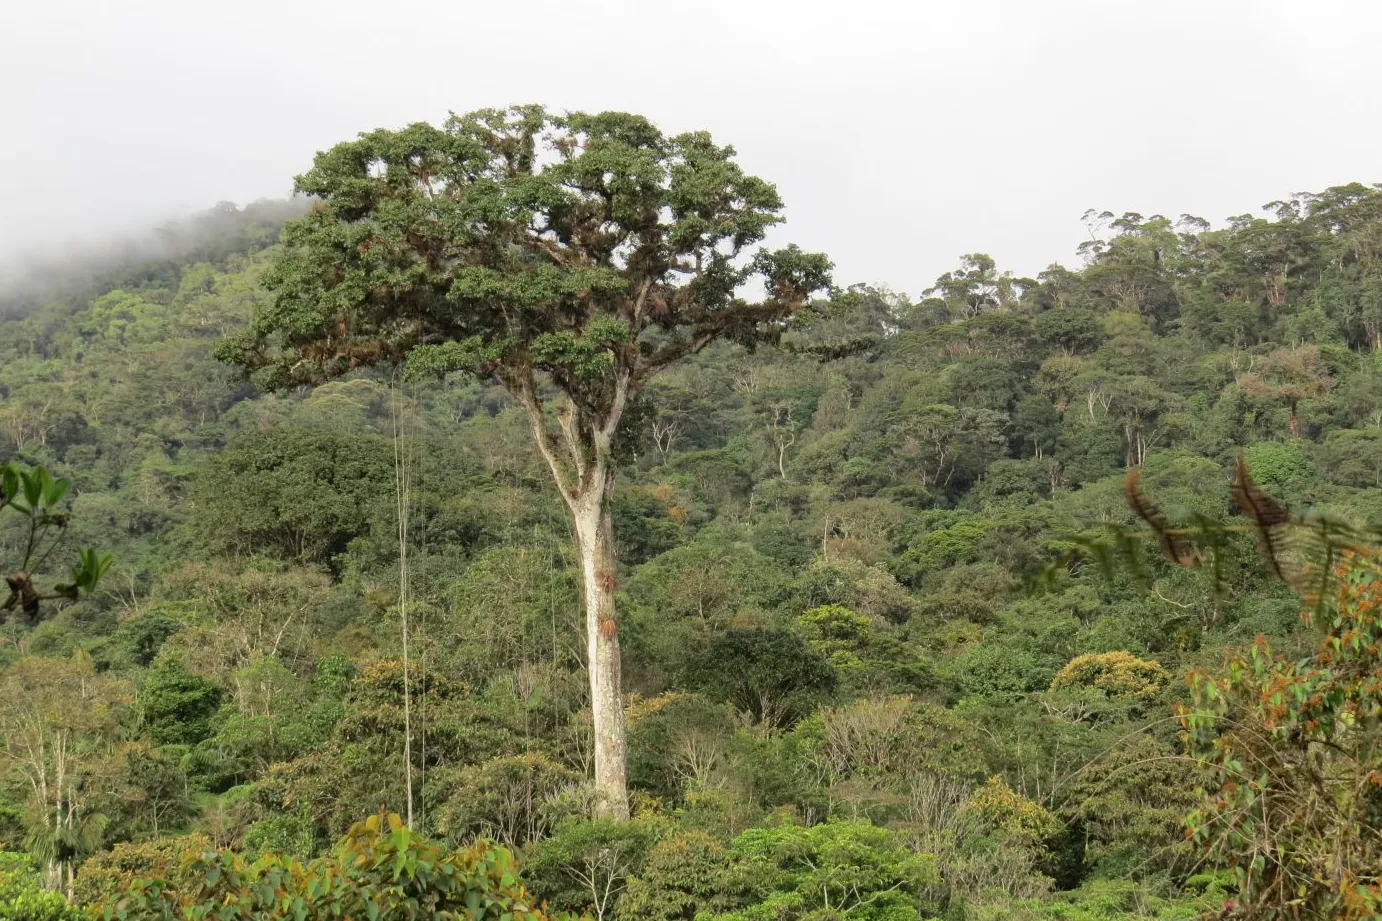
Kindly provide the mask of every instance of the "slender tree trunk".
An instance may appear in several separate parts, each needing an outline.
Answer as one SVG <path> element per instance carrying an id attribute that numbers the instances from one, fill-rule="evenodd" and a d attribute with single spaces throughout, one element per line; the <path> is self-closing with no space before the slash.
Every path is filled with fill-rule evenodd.
<path id="1" fill-rule="evenodd" d="M 593 760 L 597 815 L 621 821 L 630 817 L 627 783 L 627 746 L 621 684 L 621 662 L 615 606 L 616 560 L 611 502 L 616 474 L 612 445 L 629 391 L 627 375 L 617 380 L 613 401 L 605 417 L 596 425 L 570 404 L 558 415 L 559 437 L 549 427 L 530 369 L 510 375 L 505 383 L 526 409 L 535 439 L 570 512 L 581 563 L 586 612 L 588 674 L 590 685 L 594 743 Z"/>
<path id="2" fill-rule="evenodd" d="M 570 503 L 580 553 L 586 606 L 587 654 L 594 736 L 594 772 L 598 814 L 622 821 L 630 816 L 626 774 L 627 748 L 621 682 L 621 662 L 615 603 L 616 562 L 610 501 L 613 484 L 613 470 L 607 476 L 599 477 Z"/>

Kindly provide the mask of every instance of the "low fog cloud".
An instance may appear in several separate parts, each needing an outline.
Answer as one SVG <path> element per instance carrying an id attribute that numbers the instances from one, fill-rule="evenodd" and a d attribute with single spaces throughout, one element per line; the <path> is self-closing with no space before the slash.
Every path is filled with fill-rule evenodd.
<path id="1" fill-rule="evenodd" d="M 42 239 L 20 244 L 0 255 L 0 314 L 9 314 L 30 303 L 126 265 L 134 264 L 160 258 L 170 250 L 166 242 L 151 226 L 140 229 L 132 228 L 92 232 L 85 237 Z"/>
<path id="2" fill-rule="evenodd" d="M 300 214 L 307 208 L 307 198 L 256 201 L 243 207 L 224 201 L 209 209 L 140 227 L 106 231 L 52 245 L 12 251 L 0 264 L 0 317 L 20 315 L 50 300 L 83 295 L 106 281 L 118 278 L 127 283 L 141 272 L 156 272 L 161 264 L 215 259 L 238 248 L 244 234 L 272 234 L 283 220 Z"/>

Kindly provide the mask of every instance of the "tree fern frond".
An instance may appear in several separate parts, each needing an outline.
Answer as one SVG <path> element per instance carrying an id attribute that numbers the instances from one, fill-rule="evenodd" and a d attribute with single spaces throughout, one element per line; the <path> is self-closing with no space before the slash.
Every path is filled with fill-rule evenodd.
<path id="1" fill-rule="evenodd" d="M 1139 468 L 1133 468 L 1129 472 L 1125 482 L 1125 495 L 1129 506 L 1135 514 L 1151 528 L 1168 560 L 1182 566 L 1193 566 L 1196 562 L 1191 545 L 1184 535 L 1172 529 L 1163 511 L 1145 495 L 1141 487 Z"/>
<path id="2" fill-rule="evenodd" d="M 1282 555 L 1285 539 L 1283 529 L 1291 520 L 1289 512 L 1277 501 L 1260 490 L 1251 478 L 1246 464 L 1241 455 L 1236 462 L 1231 488 L 1231 496 L 1234 503 L 1242 513 L 1253 521 L 1259 549 L 1275 576 L 1283 581 L 1291 583 L 1282 564 Z"/>

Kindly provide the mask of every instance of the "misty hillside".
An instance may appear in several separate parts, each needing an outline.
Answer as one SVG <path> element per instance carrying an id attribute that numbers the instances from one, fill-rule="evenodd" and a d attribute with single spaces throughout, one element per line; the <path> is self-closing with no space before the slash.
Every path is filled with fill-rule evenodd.
<path id="1" fill-rule="evenodd" d="M 1214 674 L 1261 635 L 1286 656 L 1307 656 L 1319 639 L 1246 530 L 1229 532 L 1210 572 L 1145 555 L 1151 580 L 1072 563 L 1039 593 L 1028 584 L 1081 538 L 1136 521 L 1123 493 L 1130 468 L 1172 517 L 1229 518 L 1231 469 L 1241 455 L 1262 489 L 1293 510 L 1318 509 L 1365 526 L 1382 523 L 1382 190 L 1359 183 L 1287 199 L 1217 230 L 1194 218 L 1091 214 L 1092 237 L 1067 267 L 1020 279 L 983 254 L 965 255 L 925 293 L 837 287 L 787 324 L 779 349 L 716 344 L 662 371 L 623 417 L 613 510 L 633 821 L 590 819 L 590 727 L 582 576 L 564 506 L 521 407 L 497 380 L 454 374 L 435 384 L 364 366 L 330 383 L 263 394 L 212 352 L 271 302 L 261 280 L 282 253 L 281 225 L 303 211 L 294 202 L 218 208 L 152 245 L 112 252 L 88 267 L 45 266 L 0 299 L 0 461 L 42 466 L 75 484 L 66 546 L 110 551 L 116 562 L 96 592 L 29 617 L 12 608 L 0 629 L 0 685 L 13 709 L 0 715 L 0 849 L 75 869 L 73 903 L 111 903 L 132 876 L 175 870 L 182 855 L 210 847 L 314 857 L 378 809 L 412 815 L 416 831 L 453 845 L 488 836 L 517 851 L 526 885 L 554 908 L 630 919 L 907 918 L 1193 918 L 1233 897 L 1233 873 L 1196 850 L 1182 823 L 1204 781 L 1170 717 L 1196 667 Z M 74 784 L 59 802 L 37 792 L 18 720 L 59 710 Z M 850 907 L 815 905 L 811 880 L 831 860 L 859 875 Z M 601 903 L 575 870 L 615 853 L 618 898 Z M 400 620 L 400 542 L 406 543 L 411 620 Z M 13 519 L 0 519 L 6 560 L 25 538 Z"/>
<path id="2" fill-rule="evenodd" d="M 283 221 L 299 216 L 307 207 L 304 199 L 258 201 L 241 208 L 226 201 L 205 212 L 159 225 L 149 230 L 103 240 L 92 240 L 0 257 L 0 317 L 13 317 L 55 302 L 79 304 L 110 288 L 166 287 L 187 265 L 201 263 L 224 265 L 227 260 L 274 244 Z"/>

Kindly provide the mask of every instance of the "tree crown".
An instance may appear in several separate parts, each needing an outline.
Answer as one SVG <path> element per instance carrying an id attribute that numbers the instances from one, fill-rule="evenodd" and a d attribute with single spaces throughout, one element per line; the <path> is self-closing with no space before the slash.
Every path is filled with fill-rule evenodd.
<path id="1" fill-rule="evenodd" d="M 219 355 L 257 370 L 268 387 L 316 381 L 379 361 L 407 361 L 414 372 L 495 374 L 522 395 L 536 371 L 545 373 L 569 396 L 578 413 L 596 426 L 622 411 L 623 392 L 635 391 L 662 367 L 721 338 L 751 345 L 776 336 L 786 319 L 829 283 L 830 261 L 792 246 L 774 251 L 761 245 L 768 228 L 781 221 L 781 200 L 774 186 L 741 170 L 732 147 L 718 146 L 704 131 L 667 136 L 643 117 L 620 113 L 554 115 L 535 105 L 454 115 L 439 128 L 427 124 L 369 132 L 318 155 L 312 169 L 297 179 L 297 190 L 318 199 L 313 211 L 287 227 L 284 254 L 265 278 L 276 297 L 243 337 L 224 343 Z M 738 293 L 751 281 L 760 281 L 766 296 L 752 303 Z"/>

